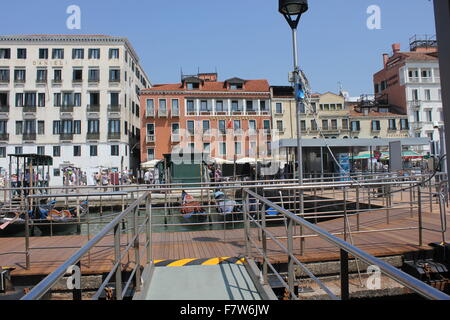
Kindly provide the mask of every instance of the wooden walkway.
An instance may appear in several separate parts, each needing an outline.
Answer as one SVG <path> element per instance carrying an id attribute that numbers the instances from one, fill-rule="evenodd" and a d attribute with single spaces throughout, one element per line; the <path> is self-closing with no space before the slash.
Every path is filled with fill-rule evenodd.
<path id="1" fill-rule="evenodd" d="M 153 233 L 153 256 L 154 260 L 165 259 L 231 257 L 239 257 L 245 253 L 244 230 L 216 230 L 212 231 Z M 25 255 L 20 253 L 3 255 L 4 253 L 24 250 L 24 238 L 0 238 L 0 266 L 7 267 L 17 267 L 12 276 L 46 275 L 53 271 L 78 250 L 74 248 L 61 248 L 65 247 L 80 247 L 89 241 L 86 236 L 75 236 L 42 237 L 31 238 L 31 270 L 25 270 Z M 375 256 L 388 256 L 397 255 L 424 249 L 430 249 L 429 243 L 441 241 L 442 237 L 440 233 L 423 230 L 423 246 L 418 245 L 418 230 L 402 230 L 355 234 L 357 217 L 353 216 L 348 219 L 352 229 L 351 241 L 359 248 Z M 387 225 L 386 210 L 379 210 L 368 213 L 360 214 L 360 231 L 377 230 L 391 228 L 409 228 L 418 226 L 418 218 L 416 213 L 412 218 L 409 208 L 390 209 L 390 223 Z M 82 269 L 84 274 L 100 274 L 109 272 L 114 262 L 112 235 L 100 241 L 99 246 L 92 250 L 88 258 L 82 259 Z M 295 239 L 294 244 L 294 251 L 302 262 L 330 261 L 339 259 L 339 250 L 327 242 L 316 237 L 310 237 L 305 240 L 305 252 L 300 256 L 300 239 Z M 424 228 L 440 229 L 440 219 L 437 212 L 438 206 L 434 206 L 435 212 L 430 213 L 428 208 L 424 204 L 423 224 Z M 274 241 L 268 241 L 269 254 L 273 262 L 287 262 L 287 257 Z M 317 224 L 329 232 L 338 233 L 343 231 L 343 217 L 333 220 Z M 285 226 L 270 228 L 270 232 L 277 236 L 286 236 Z M 143 247 L 145 239 L 143 234 L 140 239 L 141 247 L 141 263 L 145 264 L 146 255 Z M 259 243 L 257 229 L 252 229 L 252 239 Z M 131 262 L 134 257 L 134 252 L 130 251 L 129 256 Z M 128 257 L 122 261 L 125 265 L 129 261 Z M 126 244 L 126 238 L 124 234 L 122 244 Z M 445 234 L 450 240 L 450 231 Z M 54 247 L 51 249 L 42 249 L 42 247 Z M 296 235 L 300 231 L 297 226 Z M 280 241 L 286 246 L 285 240 Z M 306 230 L 304 234 L 311 235 Z"/>

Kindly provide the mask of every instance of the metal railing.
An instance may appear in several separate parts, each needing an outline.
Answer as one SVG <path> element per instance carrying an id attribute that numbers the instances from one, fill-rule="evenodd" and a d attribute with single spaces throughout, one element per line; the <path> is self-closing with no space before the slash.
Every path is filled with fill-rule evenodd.
<path id="1" fill-rule="evenodd" d="M 261 279 L 266 285 L 268 282 L 268 267 L 272 270 L 290 294 L 291 299 L 299 299 L 294 291 L 295 283 L 295 274 L 294 265 L 296 264 L 306 272 L 310 277 L 314 281 L 322 288 L 331 299 L 338 299 L 338 297 L 317 278 L 313 274 L 294 254 L 293 250 L 294 246 L 294 238 L 293 234 L 294 224 L 298 224 L 302 227 L 310 230 L 323 239 L 340 249 L 341 287 L 341 299 L 349 299 L 350 295 L 349 288 L 349 255 L 370 265 L 377 266 L 385 275 L 394 280 L 418 294 L 428 299 L 439 300 L 450 300 L 450 296 L 401 271 L 385 262 L 372 256 L 343 240 L 331 234 L 319 227 L 292 213 L 252 191 L 245 189 L 244 191 L 246 198 L 244 207 L 245 227 L 245 236 L 246 256 L 252 258 L 251 247 L 253 246 L 262 257 L 263 262 Z M 258 201 L 265 206 L 278 211 L 287 219 L 287 245 L 282 244 L 279 240 L 268 231 L 265 214 L 262 214 L 261 223 L 250 215 L 250 197 Z M 276 242 L 281 249 L 288 255 L 288 279 L 287 283 L 275 268 L 270 262 L 267 252 L 267 242 L 268 238 Z M 260 249 L 257 243 L 250 238 L 250 223 L 252 223 L 261 229 L 262 239 L 262 249 Z"/>
<path id="2" fill-rule="evenodd" d="M 87 256 L 99 243 L 99 242 L 112 233 L 113 237 L 114 265 L 94 295 L 92 299 L 97 300 L 114 277 L 115 283 L 115 298 L 118 300 L 123 300 L 134 279 L 134 289 L 140 292 L 141 284 L 141 268 L 139 234 L 146 233 L 146 240 L 145 245 L 148 261 L 151 256 L 151 218 L 150 193 L 147 192 L 136 200 L 126 209 L 117 216 L 109 223 L 93 238 L 84 246 L 53 272 L 45 278 L 20 300 L 35 300 L 40 299 L 62 278 L 71 270 L 76 266 L 80 269 L 83 267 L 82 262 L 83 257 Z M 121 227 L 123 220 L 128 218 L 132 219 L 132 237 L 124 246 L 121 242 Z M 146 206 L 146 215 L 143 224 L 138 224 L 138 215 L 139 207 L 144 202 Z M 122 277 L 123 267 L 131 264 L 135 265 L 130 271 L 129 279 L 124 286 Z M 134 251 L 134 259 L 123 265 L 122 261 L 127 257 L 130 250 Z M 81 300 L 81 288 L 74 288 L 73 293 L 74 299 Z"/>
<path id="3" fill-rule="evenodd" d="M 272 191 L 272 195 L 258 196 L 266 200 L 259 202 L 280 212 L 280 216 L 270 217 L 270 221 L 285 223 L 287 212 L 306 221 L 316 222 L 320 219 L 328 219 L 343 218 L 343 231 L 327 234 L 335 237 L 343 234 L 345 240 L 358 233 L 383 232 L 394 232 L 404 230 L 419 230 L 419 245 L 422 245 L 422 231 L 427 229 L 422 224 L 422 212 L 428 199 L 431 211 L 435 200 L 431 192 L 434 187 L 429 175 L 421 175 L 406 177 L 400 177 L 386 173 L 379 173 L 371 175 L 353 175 L 351 181 L 344 181 L 349 178 L 336 176 L 305 179 L 304 185 L 300 188 L 297 181 L 289 179 L 281 180 L 200 182 L 146 185 L 98 186 L 80 186 L 29 188 L 20 188 L 21 192 L 32 190 L 35 195 L 28 198 L 35 199 L 42 197 L 66 198 L 66 204 L 75 199 L 78 205 L 81 197 L 100 197 L 100 208 L 111 203 L 108 197 L 122 199 L 122 213 L 107 216 L 114 221 L 126 211 L 129 217 L 133 216 L 125 205 L 136 208 L 145 203 L 147 212 L 153 210 L 151 216 L 154 222 L 147 223 L 147 214 L 143 222 L 137 216 L 139 234 L 146 225 L 155 228 L 167 228 L 207 227 L 218 231 L 223 226 L 223 241 L 227 240 L 227 229 L 238 227 L 242 224 L 246 225 L 249 221 L 263 226 L 264 214 L 257 219 L 245 213 L 246 199 L 255 190 Z M 384 212 L 387 225 L 396 216 L 392 214 L 400 207 L 411 212 L 411 216 L 416 215 L 418 219 L 416 226 L 409 225 L 397 228 L 375 228 L 360 230 L 359 219 L 360 214 L 373 212 L 382 218 Z M 180 199 L 183 190 L 193 194 L 203 206 L 206 212 L 197 215 L 206 217 L 202 222 L 188 221 L 180 222 L 185 215 L 179 212 L 181 208 Z M 214 193 L 218 188 L 235 200 L 237 211 L 244 212 L 244 216 L 238 219 L 235 214 L 218 213 L 219 205 L 214 199 Z M 106 224 L 110 231 L 111 224 L 105 219 L 86 216 L 75 223 L 87 223 L 89 244 L 91 243 L 89 229 L 90 224 Z M 27 258 L 27 268 L 31 267 L 30 257 L 33 249 L 54 249 L 58 247 L 34 248 L 30 245 L 31 238 L 28 233 L 24 254 Z M 260 239 L 263 232 L 275 242 L 286 241 L 290 237 L 276 236 L 272 239 L 270 231 L 265 227 L 260 229 Z M 356 230 L 347 231 L 346 220 L 348 216 L 357 216 Z M 310 237 L 321 237 L 321 235 L 301 235 L 291 235 L 291 239 L 299 239 L 304 244 Z M 342 207 L 338 208 L 329 199 L 338 199 Z M 436 189 L 440 192 L 446 182 L 441 180 Z M 151 243 L 146 242 L 148 253 L 151 260 Z M 298 198 L 301 193 L 303 197 L 302 206 L 298 206 Z M 274 197 L 273 192 L 284 192 L 284 196 Z M 106 236 L 104 229 L 92 238 L 96 240 L 100 233 Z M 446 222 L 439 231 L 446 233 Z M 438 201 L 441 210 L 446 201 Z M 222 216 L 223 220 L 214 220 L 214 216 Z M 398 199 L 392 199 L 393 194 L 399 194 Z M 135 201 L 129 199 L 142 199 L 137 205 Z M 134 246 L 129 241 L 126 246 Z M 5 197 L 10 190 L 5 190 Z M 227 221 L 226 216 L 233 218 Z M 44 189 L 47 193 L 40 194 Z M 105 193 L 112 190 L 116 192 Z M 292 223 L 298 223 L 296 219 Z M 266 268 L 271 266 L 267 263 Z M 304 247 L 300 250 L 306 251 Z"/>

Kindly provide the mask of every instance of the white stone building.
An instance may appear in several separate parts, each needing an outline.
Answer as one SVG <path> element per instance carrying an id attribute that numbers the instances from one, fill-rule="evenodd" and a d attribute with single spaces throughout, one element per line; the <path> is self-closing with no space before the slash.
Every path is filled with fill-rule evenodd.
<path id="1" fill-rule="evenodd" d="M 140 147 L 139 90 L 151 87 L 150 81 L 140 65 L 138 56 L 126 38 L 100 35 L 91 36 L 61 35 L 33 35 L 31 36 L 0 36 L 0 165 L 3 171 L 8 170 L 8 155 L 20 153 L 45 154 L 53 157 L 53 167 L 50 173 L 50 185 L 61 185 L 63 181 L 60 169 L 71 166 L 86 172 L 89 181 L 94 173 L 101 168 L 113 170 L 137 170 L 139 163 Z"/>

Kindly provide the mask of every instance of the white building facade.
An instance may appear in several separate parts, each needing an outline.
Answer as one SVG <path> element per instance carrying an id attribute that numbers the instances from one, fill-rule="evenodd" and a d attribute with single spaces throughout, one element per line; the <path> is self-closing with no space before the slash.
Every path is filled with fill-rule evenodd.
<path id="1" fill-rule="evenodd" d="M 420 62 L 407 62 L 404 67 L 400 69 L 400 84 L 405 86 L 405 92 L 408 103 L 408 117 L 411 124 L 410 133 L 411 137 L 424 137 L 434 141 L 439 141 L 439 134 L 438 127 L 444 126 L 443 117 L 443 109 L 441 95 L 441 90 L 439 68 L 438 60 L 432 62 L 428 61 Z"/>
<path id="2" fill-rule="evenodd" d="M 139 63 L 139 58 L 126 38 L 106 36 L 0 36 L 0 166 L 4 172 L 9 169 L 8 154 L 45 154 L 53 157 L 53 166 L 50 173 L 50 185 L 63 185 L 62 169 L 69 167 L 77 168 L 86 173 L 89 182 L 95 172 L 99 172 L 102 168 L 112 170 L 132 170 L 135 174 L 139 164 L 139 140 L 140 136 L 139 99 L 140 90 L 151 86 L 150 82 Z"/>

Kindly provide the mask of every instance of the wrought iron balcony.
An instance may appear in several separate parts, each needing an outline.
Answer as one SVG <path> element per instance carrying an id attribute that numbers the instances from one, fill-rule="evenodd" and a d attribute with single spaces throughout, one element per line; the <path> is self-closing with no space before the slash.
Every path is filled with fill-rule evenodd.
<path id="1" fill-rule="evenodd" d="M 60 112 L 64 112 L 71 113 L 73 112 L 74 105 L 72 104 L 68 104 L 66 105 L 62 105 L 60 108 Z"/>
<path id="2" fill-rule="evenodd" d="M 147 135 L 147 140 L 146 138 L 147 143 L 155 143 L 156 137 L 155 139 L 155 135 Z"/>
<path id="3" fill-rule="evenodd" d="M 118 105 L 108 105 L 108 112 L 120 112 L 121 110 L 121 106 L 120 104 Z"/>
<path id="4" fill-rule="evenodd" d="M 36 139 L 36 135 L 37 137 L 36 133 L 24 133 L 23 136 L 23 141 L 35 141 Z"/>
<path id="5" fill-rule="evenodd" d="M 0 133 L 0 141 L 8 141 L 9 139 L 9 134 L 7 133 Z"/>
<path id="6" fill-rule="evenodd" d="M 60 133 L 60 141 L 72 141 L 73 139 L 73 134 L 71 133 Z"/>
<path id="7" fill-rule="evenodd" d="M 9 105 L 0 105 L 0 113 L 9 113 Z"/>
<path id="8" fill-rule="evenodd" d="M 91 105 L 93 104 L 87 106 L 87 112 L 100 112 L 100 105 Z"/>
<path id="9" fill-rule="evenodd" d="M 119 132 L 120 133 L 116 132 L 109 132 L 108 135 L 108 139 L 111 140 L 120 140 L 121 136 L 121 133 Z"/>
<path id="10" fill-rule="evenodd" d="M 23 112 L 26 113 L 36 113 L 37 109 L 36 106 L 23 106 Z"/>
<path id="11" fill-rule="evenodd" d="M 87 133 L 87 137 L 86 135 L 87 140 L 99 140 L 100 138 L 100 133 L 98 132 L 94 133 Z"/>

